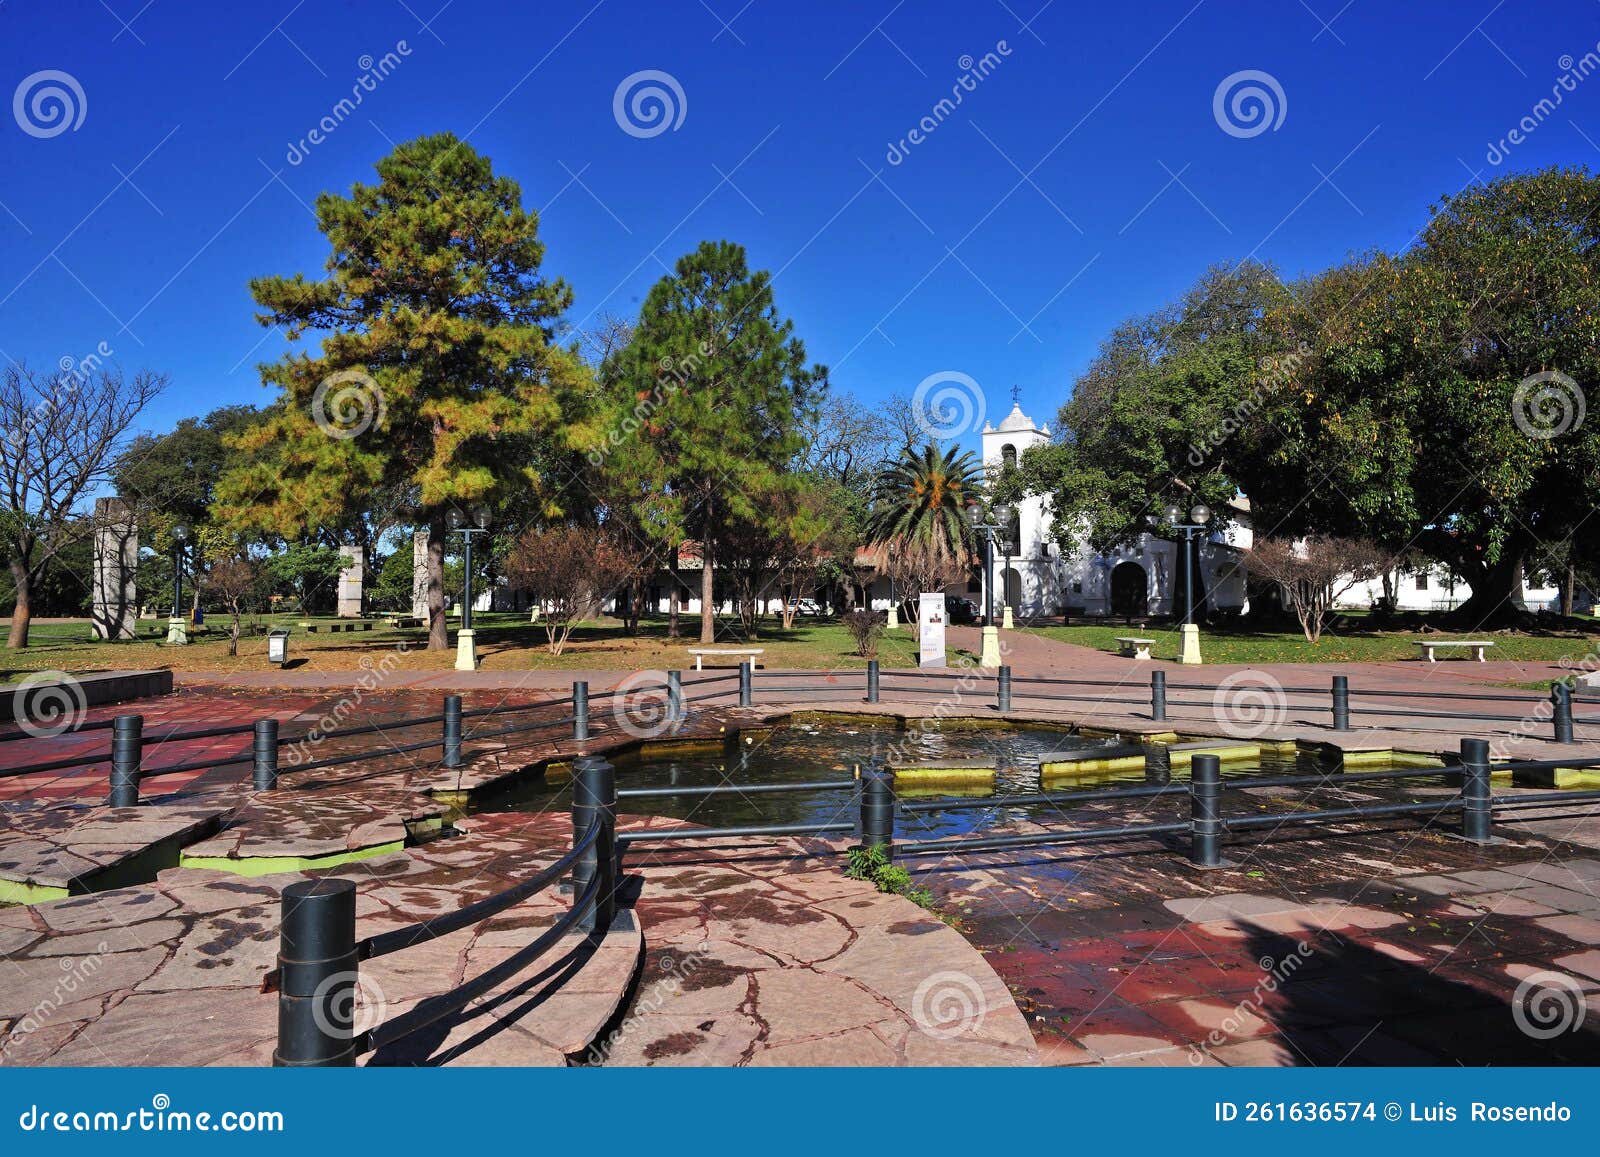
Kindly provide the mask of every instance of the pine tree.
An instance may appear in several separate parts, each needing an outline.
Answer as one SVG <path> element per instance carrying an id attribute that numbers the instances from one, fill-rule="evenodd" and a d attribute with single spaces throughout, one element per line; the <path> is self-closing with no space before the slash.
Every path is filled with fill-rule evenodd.
<path id="1" fill-rule="evenodd" d="M 644 417 L 623 449 L 638 476 L 663 478 L 671 498 L 669 514 L 641 521 L 656 534 L 697 539 L 701 558 L 701 642 L 715 641 L 714 562 L 718 541 L 735 523 L 763 516 L 758 497 L 773 490 L 777 478 L 790 468 L 801 446 L 801 420 L 811 411 L 826 383 L 826 367 L 807 364 L 803 344 L 793 336 L 793 322 L 778 314 L 768 272 L 750 272 L 743 247 L 724 241 L 703 243 L 651 289 L 627 352 L 625 377 L 635 397 L 647 400 Z M 676 555 L 677 540 L 667 543 Z"/>
<path id="2" fill-rule="evenodd" d="M 493 172 L 490 160 L 447 132 L 404 143 L 379 162 L 377 184 L 356 184 L 348 197 L 326 192 L 316 199 L 318 226 L 331 245 L 326 279 L 272 276 L 251 282 L 262 325 L 281 327 L 292 342 L 311 331 L 324 333 L 319 357 L 299 351 L 261 369 L 264 383 L 282 390 L 282 401 L 264 423 L 237 436 L 236 445 L 256 458 L 228 475 L 219 493 L 239 521 L 288 529 L 341 522 L 368 509 L 379 494 L 407 494 L 415 521 L 428 528 L 429 649 L 448 647 L 442 583 L 447 514 L 524 491 L 550 493 L 527 450 L 531 440 L 562 440 L 563 400 L 582 387 L 585 371 L 572 352 L 555 344 L 556 327 L 572 296 L 565 283 L 540 277 L 544 246 L 537 238 L 538 215 L 522 208 L 519 184 Z"/>

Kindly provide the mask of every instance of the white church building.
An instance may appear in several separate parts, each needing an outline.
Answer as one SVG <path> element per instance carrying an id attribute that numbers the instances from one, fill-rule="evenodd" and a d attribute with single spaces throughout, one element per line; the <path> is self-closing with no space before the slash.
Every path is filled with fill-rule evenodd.
<path id="1" fill-rule="evenodd" d="M 1067 613 L 1074 617 L 1183 616 L 1187 597 L 1180 566 L 1181 543 L 1144 533 L 1132 542 L 1102 555 L 1084 546 L 1065 557 L 1051 539 L 1052 520 L 1045 495 L 1025 497 L 1015 512 L 1015 541 L 996 545 L 996 613 L 1007 604 L 1018 618 Z M 1199 544 L 1194 597 L 1197 605 L 1205 593 L 1213 609 L 1244 608 L 1246 597 L 1245 573 L 1239 557 L 1251 544 L 1248 501 L 1240 499 L 1216 521 L 1222 528 L 1206 534 Z M 983 468 L 991 477 L 1007 464 L 1016 462 L 1027 450 L 1050 440 L 1049 428 L 1036 424 L 1016 403 L 997 427 L 986 423 L 981 435 Z M 982 591 L 975 597 L 983 605 Z"/>

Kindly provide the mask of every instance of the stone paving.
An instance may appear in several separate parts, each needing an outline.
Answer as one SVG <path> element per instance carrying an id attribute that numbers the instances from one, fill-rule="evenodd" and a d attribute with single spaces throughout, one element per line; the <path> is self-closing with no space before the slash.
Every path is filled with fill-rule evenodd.
<path id="1" fill-rule="evenodd" d="M 27 822 L 0 835 L 0 898 L 14 902 L 58 898 L 63 895 L 109 887 L 119 869 L 132 868 L 133 862 L 155 851 L 168 853 L 147 869 L 176 865 L 182 847 L 217 829 L 229 809 L 207 803 L 176 803 L 162 807 L 116 808 L 102 806 L 66 805 L 41 808 Z"/>
<path id="2" fill-rule="evenodd" d="M 1348 825 L 1337 839 L 1305 831 L 1268 842 L 1242 841 L 1224 850 L 1233 866 L 1208 872 L 1189 867 L 1178 849 L 1121 844 L 1114 850 L 1080 847 L 916 859 L 915 879 L 960 916 L 962 928 L 1005 979 L 1034 1032 L 1043 1064 L 1162 1065 L 1593 1064 L 1600 1060 L 1600 861 L 1559 840 L 1569 823 L 1593 828 L 1597 809 L 1590 804 L 1582 816 L 1503 828 L 1502 843 L 1483 848 L 1410 824 Z M 1519 1027 L 1519 1015 L 1536 1030 L 1561 1025 L 1543 1039 Z"/>
<path id="3" fill-rule="evenodd" d="M 261 989 L 276 960 L 280 891 L 304 873 L 246 879 L 209 869 L 165 871 L 155 884 L 0 912 L 0 939 L 6 958 L 0 996 L 0 1063 L 116 1065 L 269 1064 L 276 1031 L 276 996 Z M 573 936 L 533 963 L 511 986 L 364 1060 L 371 1064 L 476 1064 L 559 1065 L 586 1047 L 615 1012 L 635 971 L 642 943 L 637 925 L 629 922 L 594 947 Z M 499 825 L 479 823 L 466 835 L 323 873 L 351 878 L 358 884 L 358 936 L 368 936 L 447 912 L 515 883 L 558 857 L 571 833 L 518 815 Z M 410 1010 L 494 966 L 536 937 L 571 901 L 548 890 L 470 928 L 360 965 L 358 1031 Z"/>
<path id="4" fill-rule="evenodd" d="M 839 845 L 820 840 L 786 840 L 777 848 L 725 840 L 686 842 L 672 849 L 630 850 L 627 869 L 643 876 L 638 908 L 650 944 L 638 994 L 627 1018 L 596 1049 L 598 1060 L 611 1065 L 789 1066 L 794 1065 L 1033 1065 L 1038 1057 L 1027 1026 L 995 972 L 958 932 L 900 896 L 881 894 L 870 884 L 847 878 L 840 871 Z M 681 827 L 674 820 L 629 823 L 627 829 Z"/>

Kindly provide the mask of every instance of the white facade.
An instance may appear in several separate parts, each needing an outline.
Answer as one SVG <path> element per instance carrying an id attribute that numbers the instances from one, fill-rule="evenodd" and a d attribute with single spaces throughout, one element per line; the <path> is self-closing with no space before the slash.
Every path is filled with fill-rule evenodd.
<path id="1" fill-rule="evenodd" d="M 1433 563 L 1422 569 L 1399 574 L 1393 584 L 1397 610 L 1405 611 L 1436 611 L 1451 610 L 1463 603 L 1472 594 L 1469 585 L 1441 564 Z M 1336 606 L 1342 609 L 1366 609 L 1383 596 L 1383 581 L 1379 578 L 1355 584 L 1336 599 Z M 1524 585 L 1524 605 L 1530 610 L 1560 610 L 1560 590 L 1552 586 L 1535 587 Z M 1581 591 L 1578 603 L 1584 603 Z"/>
<path id="2" fill-rule="evenodd" d="M 1142 601 L 1144 607 L 1133 614 L 1183 615 L 1187 597 L 1178 573 L 1179 544 L 1143 533 L 1134 542 L 1103 555 L 1084 547 L 1064 558 L 1051 539 L 1052 519 L 1045 495 L 1025 497 L 1017 509 L 1017 539 L 1012 556 L 997 554 L 995 562 L 997 609 L 1002 595 L 1017 616 L 1056 615 L 1070 608 L 1072 615 L 1109 616 Z M 1200 544 L 1198 576 L 1208 590 L 1213 608 L 1244 607 L 1245 577 L 1238 555 L 1250 545 L 1247 503 L 1241 502 L 1233 512 L 1234 524 L 1224 531 L 1212 533 Z M 997 428 L 986 424 L 981 436 L 983 467 L 992 475 L 1028 450 L 1049 440 L 1049 429 L 1036 425 L 1016 404 Z"/>

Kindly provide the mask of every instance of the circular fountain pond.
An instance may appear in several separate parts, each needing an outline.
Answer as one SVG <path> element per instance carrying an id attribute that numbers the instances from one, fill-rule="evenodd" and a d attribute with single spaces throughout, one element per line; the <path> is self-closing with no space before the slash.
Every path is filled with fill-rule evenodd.
<path id="1" fill-rule="evenodd" d="M 995 768 L 994 788 L 897 782 L 900 797 L 1014 795 L 1044 790 L 1058 792 L 1146 782 L 1143 765 L 1114 767 L 1041 782 L 1040 755 L 1116 746 L 1108 740 L 1083 738 L 1064 729 L 1039 726 L 962 726 L 946 719 L 936 728 L 902 728 L 889 721 L 796 722 L 729 735 L 726 743 L 698 744 L 677 749 L 657 745 L 645 753 L 613 756 L 619 788 L 653 788 L 836 781 L 852 776 L 856 766 L 882 759 L 893 766 L 977 764 Z M 713 827 L 824 822 L 853 818 L 853 807 L 839 791 L 772 794 L 662 797 L 621 801 L 620 812 L 665 816 Z M 958 835 L 1059 808 L 1048 805 L 1009 805 L 1001 807 L 903 815 L 904 831 L 929 836 Z M 469 811 L 563 811 L 571 805 L 567 777 L 553 771 L 546 778 L 473 800 Z M 1253 758 L 1225 761 L 1224 776 L 1261 774 L 1263 761 Z M 1170 773 L 1177 782 L 1187 779 L 1187 764 L 1176 759 Z"/>

